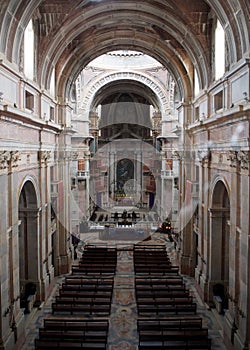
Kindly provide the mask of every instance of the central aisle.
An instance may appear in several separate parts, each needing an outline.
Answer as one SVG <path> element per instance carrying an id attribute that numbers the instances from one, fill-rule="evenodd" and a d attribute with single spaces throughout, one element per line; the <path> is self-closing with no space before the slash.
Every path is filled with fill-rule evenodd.
<path id="1" fill-rule="evenodd" d="M 110 321 L 108 343 L 109 350 L 133 350 L 137 349 L 138 342 L 137 325 L 137 312 L 135 296 L 134 278 L 133 255 L 132 246 L 130 251 L 129 247 L 124 250 L 119 250 L 117 258 L 117 269 L 114 281 L 113 299 L 112 303 Z"/>

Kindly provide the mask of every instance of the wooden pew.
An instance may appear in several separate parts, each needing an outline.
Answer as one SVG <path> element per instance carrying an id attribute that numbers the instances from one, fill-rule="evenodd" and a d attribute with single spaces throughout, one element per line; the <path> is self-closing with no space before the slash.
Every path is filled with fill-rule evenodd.
<path id="1" fill-rule="evenodd" d="M 106 350 L 106 344 L 98 343 L 95 344 L 86 342 L 82 342 L 64 341 L 53 340 L 45 339 L 35 339 L 35 349 L 38 350 L 62 349 L 65 350 L 79 349 L 92 350 Z"/>
<path id="2" fill-rule="evenodd" d="M 91 297 L 81 296 L 64 296 L 60 295 L 55 297 L 55 303 L 60 304 L 92 304 L 99 305 L 110 304 L 111 302 L 111 295 L 104 297 L 99 297 L 98 294 L 95 295 Z"/>
<path id="3" fill-rule="evenodd" d="M 153 287 L 149 289 L 141 288 L 143 289 L 138 288 L 135 290 L 136 298 L 153 297 L 182 297 L 189 296 L 190 294 L 189 290 L 185 289 L 185 287 L 180 289 L 176 288 L 171 290 L 172 289 L 162 288 L 155 288 Z"/>
<path id="4" fill-rule="evenodd" d="M 137 327 L 139 335 L 139 350 L 150 349 L 199 349 L 211 349 L 211 341 L 208 337 L 208 328 L 202 328 L 202 319 L 198 317 L 186 318 L 183 317 L 179 318 L 170 318 L 162 320 L 137 320 Z"/>
<path id="5" fill-rule="evenodd" d="M 91 350 L 106 349 L 107 345 L 108 332 L 109 324 L 107 320 L 88 320 L 60 318 L 48 318 L 44 320 L 44 328 L 39 329 L 39 339 L 35 340 L 35 350 L 62 349 L 78 349 L 82 348 Z"/>
<path id="6" fill-rule="evenodd" d="M 211 350 L 211 339 L 210 339 L 205 336 L 194 335 L 193 337 L 181 339 L 182 337 L 178 339 L 171 339 L 171 337 L 167 340 L 162 340 L 158 338 L 156 339 L 153 337 L 147 340 L 142 340 L 141 338 L 138 348 L 140 350 L 156 350 L 160 349 L 169 350 Z"/>
<path id="7" fill-rule="evenodd" d="M 110 314 L 111 307 L 110 303 L 104 304 L 101 303 L 100 305 L 93 302 L 89 304 L 69 303 L 59 303 L 53 302 L 52 305 L 52 314 L 69 314 L 73 315 L 74 314 L 78 314 L 82 315 L 84 314 L 93 315 L 91 314 L 98 315 L 104 315 L 106 316 Z"/>
<path id="8" fill-rule="evenodd" d="M 109 324 L 108 320 L 100 320 L 94 319 L 88 320 L 90 319 L 72 318 L 61 318 L 50 317 L 52 318 L 48 318 L 44 319 L 44 328 L 49 329 L 65 329 L 72 330 L 70 329 L 78 330 L 82 330 L 83 328 L 89 331 L 89 330 L 104 331 L 108 332 Z"/>
<path id="9" fill-rule="evenodd" d="M 138 332 L 148 330 L 152 330 L 150 331 L 156 330 L 173 329 L 171 328 L 178 329 L 201 329 L 202 327 L 202 318 L 196 315 L 192 317 L 170 317 L 163 319 L 138 319 L 137 322 L 137 328 Z"/>
<path id="10" fill-rule="evenodd" d="M 144 303 L 137 303 L 138 314 L 141 315 L 146 314 L 167 315 L 176 315 L 187 314 L 185 315 L 192 314 L 196 314 L 197 308 L 197 307 L 196 303 L 191 303 L 181 304 L 175 303 L 177 304 L 162 304 L 148 303 L 150 304 Z"/>
<path id="11" fill-rule="evenodd" d="M 156 273 L 159 277 L 161 275 L 163 276 L 166 274 L 173 274 L 177 275 L 179 272 L 179 267 L 177 266 L 148 266 L 147 265 L 143 266 L 135 267 L 135 274 L 137 275 L 141 275 L 145 274 L 150 275 L 156 275 Z"/>
<path id="12" fill-rule="evenodd" d="M 60 289 L 59 292 L 59 296 L 62 297 L 71 297 L 80 298 L 78 297 L 85 298 L 92 298 L 96 297 L 101 298 L 111 298 L 112 294 L 110 291 L 100 291 L 96 290 L 92 291 L 76 290 L 66 290 Z"/>
<path id="13" fill-rule="evenodd" d="M 104 275 L 102 276 L 108 275 L 111 273 L 113 273 L 114 275 L 116 268 L 114 267 L 108 267 L 102 266 L 102 268 L 98 267 L 83 267 L 75 265 L 73 265 L 72 268 L 72 274 L 76 274 L 95 275 Z"/>

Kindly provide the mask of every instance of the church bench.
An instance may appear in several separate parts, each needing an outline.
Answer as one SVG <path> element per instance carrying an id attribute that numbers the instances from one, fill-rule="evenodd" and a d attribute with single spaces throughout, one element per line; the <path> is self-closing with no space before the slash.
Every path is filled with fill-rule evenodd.
<path id="1" fill-rule="evenodd" d="M 82 275 L 72 275 L 65 277 L 64 282 L 64 283 L 77 284 L 100 285 L 99 284 L 105 285 L 113 285 L 114 281 L 114 277 L 112 275 L 111 279 L 110 277 L 103 277 L 95 278 L 91 276 L 86 277 L 82 277 Z"/>
<path id="2" fill-rule="evenodd" d="M 167 256 L 158 256 L 154 257 L 146 256 L 137 256 L 135 257 L 134 258 L 134 265 L 135 265 L 139 263 L 162 263 L 162 264 L 166 263 L 170 263 L 171 261 L 169 257 Z"/>
<path id="3" fill-rule="evenodd" d="M 171 341 L 171 340 L 160 342 L 162 341 L 145 341 L 140 343 L 138 347 L 138 350 L 158 350 L 162 349 L 167 350 L 211 350 L 211 339 L 199 339 L 197 340 L 185 340 Z"/>
<path id="4" fill-rule="evenodd" d="M 181 297 L 185 297 L 189 296 L 189 291 L 184 289 L 185 290 L 166 290 L 168 289 L 160 290 L 158 289 L 154 290 L 154 288 L 150 288 L 152 289 L 142 290 L 136 290 L 136 297 L 137 299 L 141 298 L 140 299 L 151 297 L 156 298 L 168 297 L 172 298 L 174 297 L 178 298 Z"/>
<path id="5" fill-rule="evenodd" d="M 162 276 L 163 275 L 159 276 L 143 275 L 139 275 L 135 277 L 135 280 L 138 285 L 152 286 L 157 285 L 163 285 L 167 286 L 169 283 L 169 285 L 178 284 L 185 285 L 184 281 L 182 276 L 179 275 L 169 274 L 168 275 Z"/>
<path id="6" fill-rule="evenodd" d="M 153 305 L 163 305 L 161 306 L 168 305 L 176 305 L 192 303 L 194 301 L 193 300 L 192 296 L 188 296 L 182 297 L 183 296 L 177 297 L 164 297 L 152 296 L 148 296 L 146 297 L 137 297 L 136 300 L 138 304 Z"/>
<path id="7" fill-rule="evenodd" d="M 104 257 L 85 257 L 87 258 L 82 258 L 77 262 L 82 265 L 87 264 L 100 264 L 111 265 L 115 265 L 115 267 L 117 263 L 117 259 L 116 258 Z"/>
<path id="8" fill-rule="evenodd" d="M 95 257 L 100 259 L 101 258 L 106 258 L 116 260 L 117 258 L 117 252 L 103 251 L 104 252 L 96 251 L 85 251 L 85 250 L 82 252 L 81 259 L 93 259 Z"/>
<path id="9" fill-rule="evenodd" d="M 66 329 L 62 330 L 40 329 L 39 330 L 39 339 L 47 339 L 67 341 L 80 341 L 85 342 L 106 343 L 107 341 L 107 332 L 105 331 L 99 332 L 101 331 L 87 331 L 83 329 L 81 330 L 68 330 Z"/>
<path id="10" fill-rule="evenodd" d="M 94 350 L 106 350 L 107 346 L 106 343 L 90 343 L 86 342 L 60 341 L 56 340 L 54 341 L 50 339 L 35 339 L 35 349 L 38 350 L 62 349 L 67 350 L 77 349 Z"/>
<path id="11" fill-rule="evenodd" d="M 117 254 L 117 250 L 116 248 L 108 247 L 97 247 L 93 245 L 87 245 L 84 247 L 84 251 L 83 254 L 104 254 L 102 255 L 109 254 L 111 256 L 116 256 Z"/>
<path id="12" fill-rule="evenodd" d="M 144 292 L 151 292 L 156 293 L 157 291 L 162 292 L 172 292 L 176 291 L 185 292 L 189 292 L 189 291 L 184 284 L 180 283 L 181 284 L 167 284 L 169 285 L 162 284 L 148 285 L 143 285 L 137 284 L 135 287 L 137 292 L 141 293 Z"/>
<path id="13" fill-rule="evenodd" d="M 61 295 L 55 297 L 55 302 L 58 304 L 88 304 L 103 305 L 111 303 L 111 295 L 108 297 L 100 297 L 97 295 L 91 297 L 79 296 L 61 296 Z"/>
<path id="14" fill-rule="evenodd" d="M 168 304 L 164 304 L 164 305 L 160 304 L 148 303 L 150 304 L 142 303 L 138 303 L 137 306 L 138 313 L 139 315 L 146 314 L 165 314 L 169 315 L 174 314 L 172 315 L 187 314 L 196 314 L 197 307 L 196 303 L 179 304 L 178 306 L 177 302 L 175 305 Z"/>
<path id="15" fill-rule="evenodd" d="M 69 330 L 73 329 L 74 330 L 80 330 L 84 329 L 88 331 L 94 330 L 97 331 L 104 331 L 108 332 L 109 324 L 108 320 L 85 320 L 78 318 L 57 318 L 51 317 L 53 318 L 48 318 L 44 319 L 44 328 L 47 329 L 56 329 L 61 330 L 65 329 Z"/>
<path id="16" fill-rule="evenodd" d="M 96 260 L 93 260 L 93 262 L 87 261 L 79 261 L 78 265 L 76 266 L 81 267 L 97 267 L 101 269 L 104 267 L 107 268 L 116 268 L 116 263 L 112 263 L 104 261 L 97 262 Z"/>
<path id="17" fill-rule="evenodd" d="M 196 340 L 208 337 L 208 329 L 206 328 L 194 329 L 188 329 L 168 328 L 170 329 L 158 330 L 141 330 L 139 333 L 139 343 L 143 342 L 141 341 L 156 340 L 164 341 L 171 340 Z"/>
<path id="18" fill-rule="evenodd" d="M 60 289 L 59 292 L 59 296 L 62 297 L 73 297 L 77 298 L 81 297 L 88 298 L 92 298 L 96 297 L 101 298 L 111 298 L 112 294 L 111 295 L 110 291 L 99 291 L 93 290 L 95 291 L 74 290 L 64 290 Z"/>
<path id="19" fill-rule="evenodd" d="M 186 317 L 170 317 L 166 319 L 138 319 L 137 322 L 137 328 L 138 332 L 148 330 L 154 330 L 175 329 L 201 329 L 202 327 L 202 318 L 198 316 L 192 317 L 188 317 L 184 316 Z"/>
<path id="20" fill-rule="evenodd" d="M 179 282 L 174 280 L 173 280 L 166 284 L 163 283 L 159 284 L 153 284 L 149 285 L 143 284 L 135 284 L 135 291 L 137 291 L 144 292 L 142 291 L 148 292 L 146 291 L 150 292 L 150 291 L 155 293 L 158 291 L 160 292 L 169 291 L 169 292 L 177 290 L 182 291 L 188 291 L 188 290 L 185 285 L 185 284 L 180 281 Z"/>
<path id="21" fill-rule="evenodd" d="M 89 292 L 103 292 L 112 293 L 113 289 L 113 285 L 109 286 L 110 285 L 95 285 L 97 286 L 92 285 L 90 286 L 86 285 L 68 284 L 64 284 L 64 282 L 59 290 L 60 293 L 60 290 L 69 291 L 74 291 L 78 292 L 82 291 Z"/>
<path id="22" fill-rule="evenodd" d="M 167 266 L 172 266 L 172 264 L 170 260 L 168 259 L 157 258 L 153 259 L 152 258 L 148 259 L 144 258 L 139 258 L 141 259 L 135 259 L 134 262 L 134 266 L 140 266 L 144 264 L 147 265 L 153 265 L 162 266 L 160 265 Z"/>
<path id="23" fill-rule="evenodd" d="M 111 305 L 110 303 L 98 305 L 94 303 L 87 304 L 71 303 L 72 304 L 64 303 L 57 303 L 53 302 L 52 305 L 52 314 L 58 313 L 67 314 L 72 314 L 70 315 L 77 314 L 86 314 L 86 313 L 90 315 L 94 314 L 101 315 L 110 315 Z"/>
<path id="24" fill-rule="evenodd" d="M 153 251 L 141 250 L 136 250 L 138 251 L 134 251 L 134 257 L 135 259 L 140 258 L 149 258 L 147 259 L 154 258 L 162 257 L 165 258 L 169 258 L 168 253 L 166 250 L 160 250 L 156 251 L 152 250 Z"/>
<path id="25" fill-rule="evenodd" d="M 91 268 L 88 267 L 72 266 L 72 274 L 84 274 L 89 275 L 93 274 L 100 275 L 105 275 L 113 273 L 114 275 L 116 268 L 116 267 L 109 268 L 105 268 L 105 266 L 102 266 L 102 268 L 91 267 Z"/>
<path id="26" fill-rule="evenodd" d="M 211 341 L 208 337 L 208 328 L 170 328 L 169 325 L 163 329 L 159 329 L 143 330 L 139 330 L 139 349 L 196 349 L 211 349 Z"/>
<path id="27" fill-rule="evenodd" d="M 142 251 L 140 250 L 145 251 L 145 250 L 147 251 L 151 251 L 151 252 L 155 250 L 164 250 L 165 252 L 166 248 L 165 245 L 159 244 L 153 244 L 149 246 L 146 244 L 137 244 L 135 245 L 134 246 L 134 251 Z"/>
<path id="28" fill-rule="evenodd" d="M 161 267 L 155 266 L 142 266 L 140 267 L 135 267 L 135 274 L 138 275 L 160 275 L 164 276 L 164 274 L 175 274 L 175 275 L 179 273 L 179 267 L 177 266 L 168 266 L 170 267 L 165 266 Z"/>

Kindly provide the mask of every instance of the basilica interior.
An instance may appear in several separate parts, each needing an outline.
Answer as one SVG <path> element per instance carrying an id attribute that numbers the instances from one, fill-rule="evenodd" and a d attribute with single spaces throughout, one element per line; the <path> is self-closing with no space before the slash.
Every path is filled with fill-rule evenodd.
<path id="1" fill-rule="evenodd" d="M 190 340 L 180 324 L 186 319 L 183 305 L 170 317 L 166 294 L 169 286 L 159 288 L 159 304 L 153 303 L 144 284 L 174 278 L 190 281 L 199 300 L 219 317 L 222 327 L 220 336 L 226 350 L 250 350 L 250 281 L 249 196 L 250 40 L 250 2 L 246 0 L 141 0 L 137 1 L 125 0 L 0 0 L 0 270 L 0 350 L 69 349 L 75 348 L 121 350 L 170 349 L 219 349 L 204 335 L 207 330 L 199 328 L 199 337 Z M 67 284 L 69 276 L 73 280 L 81 277 L 82 284 L 101 283 L 120 287 L 114 298 L 129 290 L 134 297 L 130 311 L 134 315 L 135 333 L 115 343 L 106 339 L 108 333 L 112 339 L 112 316 L 129 314 L 125 307 L 110 308 L 104 300 L 112 297 L 108 286 L 99 305 L 89 302 L 96 311 L 90 311 L 83 300 L 78 305 L 57 295 L 56 285 L 65 278 L 60 288 Z M 51 299 L 56 301 L 36 340 L 31 347 L 24 345 L 32 315 L 42 311 Z M 76 329 L 89 321 L 96 336 L 77 342 Z M 67 330 L 47 330 L 54 317 L 68 323 Z M 162 335 L 174 329 L 173 322 L 178 322 L 181 340 L 175 335 Z M 196 307 L 193 302 L 188 305 L 188 314 L 197 324 L 199 319 L 190 316 Z M 172 298 L 192 298 L 176 290 Z M 102 344 L 95 340 L 104 337 Z"/>

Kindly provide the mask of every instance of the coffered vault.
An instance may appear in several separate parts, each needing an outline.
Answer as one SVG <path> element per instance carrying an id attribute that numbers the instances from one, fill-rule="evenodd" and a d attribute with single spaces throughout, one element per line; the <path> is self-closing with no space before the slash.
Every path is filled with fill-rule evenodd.
<path id="1" fill-rule="evenodd" d="M 55 282 L 55 276 L 69 273 L 74 257 L 74 238 L 95 228 L 95 211 L 113 226 L 112 216 L 118 207 L 132 206 L 154 237 L 156 227 L 165 220 L 171 223 L 171 236 L 174 242 L 173 253 L 181 273 L 194 278 L 204 301 L 225 313 L 220 319 L 223 327 L 222 336 L 229 350 L 246 350 L 250 343 L 250 279 L 249 212 L 250 59 L 250 0 L 0 0 L 0 200 L 2 204 L 0 214 L 1 267 L 0 290 L 0 349 L 15 350 L 23 340 L 26 321 L 22 307 L 29 297 L 24 292 L 30 281 L 37 291 L 33 299 L 38 306 L 48 299 Z M 121 54 L 137 63 L 102 66 L 96 63 L 103 56 L 117 58 Z M 149 55 L 152 65 L 146 65 L 146 59 Z"/>
<path id="2" fill-rule="evenodd" d="M 191 67 L 196 68 L 201 88 L 206 88 L 212 79 L 211 64 L 211 44 L 208 38 L 212 30 L 211 19 L 214 14 L 218 17 L 225 29 L 228 45 L 228 66 L 232 65 L 249 51 L 249 2 L 245 0 L 234 2 L 228 0 L 220 1 L 199 1 L 185 2 L 181 0 L 171 1 L 112 1 L 59 1 L 51 3 L 51 1 L 6 1 L 2 0 L 1 29 L 7 35 L 1 36 L 0 48 L 14 64 L 20 65 L 21 44 L 24 31 L 31 17 L 36 21 L 35 29 L 39 42 L 39 52 L 37 58 L 37 65 L 36 80 L 44 89 L 49 87 L 52 68 L 56 67 L 57 87 L 57 95 L 64 99 L 69 93 L 69 89 L 79 73 L 91 60 L 108 51 L 120 49 L 131 49 L 144 52 L 151 55 L 167 68 L 173 76 L 182 97 L 188 100 L 192 94 L 193 75 Z M 7 45 L 13 37 L 13 45 Z"/>

